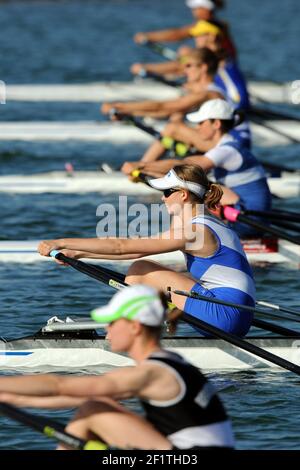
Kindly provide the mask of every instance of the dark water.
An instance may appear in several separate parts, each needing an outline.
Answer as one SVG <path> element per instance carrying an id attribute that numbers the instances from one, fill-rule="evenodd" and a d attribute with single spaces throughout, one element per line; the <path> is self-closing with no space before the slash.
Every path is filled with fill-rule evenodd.
<path id="1" fill-rule="evenodd" d="M 131 42 L 131 36 L 138 30 L 146 30 L 184 24 L 192 19 L 182 0 L 163 1 L 135 0 L 85 1 L 11 1 L 0 5 L 1 46 L 0 65 L 0 79 L 8 83 L 45 83 L 84 82 L 100 80 L 130 80 L 128 69 L 132 62 L 157 60 L 156 56 Z M 0 335 L 10 337 L 32 333 L 51 315 L 77 314 L 85 315 L 94 307 L 105 303 L 112 295 L 111 289 L 102 286 L 69 268 L 61 268 L 49 263 L 25 264 L 2 264 L 0 266 Z M 233 423 L 239 449 L 299 449 L 299 379 L 290 373 L 253 371 L 230 374 L 214 374 L 210 377 L 220 390 Z M 294 80 L 300 78 L 300 68 L 298 40 L 300 4 L 297 0 L 250 1 L 228 0 L 228 9 L 222 14 L 230 23 L 239 48 L 241 65 L 248 76 L 276 80 Z M 97 222 L 96 209 L 101 202 L 116 202 L 116 196 L 43 194 L 39 195 L 1 195 L 0 217 L 1 223 L 0 239 L 32 239 L 73 236 L 94 236 Z M 0 142 L 0 174 L 21 172 L 28 173 L 63 168 L 66 162 L 72 162 L 77 169 L 94 169 L 106 160 L 118 166 L 122 161 L 139 157 L 144 149 L 142 145 L 115 146 L 111 144 L 82 143 Z M 0 106 L 0 119 L 5 121 L 32 120 L 57 120 L 100 119 L 97 103 L 8 103 Z M 254 268 L 259 298 L 299 309 L 299 272 L 280 266 Z M 0 449 L 52 448 L 53 444 L 37 434 L 6 419 L 0 419 Z M 260 158 L 299 167 L 300 146 L 295 145 L 284 148 L 260 150 Z M 294 210 L 299 210 L 299 199 L 283 202 Z M 71 414 L 59 412 L 44 413 L 65 420 Z M 276 207 L 285 207 L 277 200 Z M 136 408 L 136 402 L 130 402 L 131 407 Z"/>

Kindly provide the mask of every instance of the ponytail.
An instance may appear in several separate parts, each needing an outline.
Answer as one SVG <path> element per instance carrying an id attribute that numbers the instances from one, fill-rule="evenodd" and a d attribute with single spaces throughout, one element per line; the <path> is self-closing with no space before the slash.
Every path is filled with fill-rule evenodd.
<path id="1" fill-rule="evenodd" d="M 220 185 L 214 183 L 210 183 L 210 187 L 208 191 L 205 194 L 204 198 L 204 202 L 209 210 L 215 210 L 218 206 L 222 197 L 223 193 L 223 191 Z"/>

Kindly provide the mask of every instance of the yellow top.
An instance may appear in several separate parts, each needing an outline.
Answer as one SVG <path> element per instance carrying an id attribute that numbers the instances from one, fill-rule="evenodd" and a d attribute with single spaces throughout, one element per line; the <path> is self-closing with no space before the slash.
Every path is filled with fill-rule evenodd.
<path id="1" fill-rule="evenodd" d="M 196 23 L 189 31 L 190 35 L 196 37 L 194 36 L 199 36 L 207 34 L 212 34 L 216 36 L 222 34 L 222 30 L 217 26 L 207 21 L 201 20 Z"/>

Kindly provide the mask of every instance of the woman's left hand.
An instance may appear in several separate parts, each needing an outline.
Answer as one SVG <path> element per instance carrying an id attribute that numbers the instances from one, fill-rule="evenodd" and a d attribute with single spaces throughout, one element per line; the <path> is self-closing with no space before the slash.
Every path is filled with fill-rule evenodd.
<path id="1" fill-rule="evenodd" d="M 38 251 L 40 255 L 45 256 L 50 256 L 50 252 L 53 250 L 59 250 L 60 248 L 58 241 L 59 240 L 45 240 L 41 242 L 40 242 L 38 246 Z"/>

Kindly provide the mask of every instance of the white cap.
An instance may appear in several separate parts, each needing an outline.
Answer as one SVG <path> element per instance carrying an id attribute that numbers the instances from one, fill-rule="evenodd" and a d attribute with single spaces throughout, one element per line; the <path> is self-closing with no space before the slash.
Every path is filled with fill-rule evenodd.
<path id="1" fill-rule="evenodd" d="M 153 179 L 148 180 L 148 184 L 149 184 L 154 188 L 160 190 L 168 189 L 173 188 L 181 188 L 186 189 L 193 193 L 202 198 L 207 190 L 204 186 L 194 182 L 186 181 L 180 178 L 172 168 L 164 177 Z"/>
<path id="2" fill-rule="evenodd" d="M 91 312 L 91 316 L 93 320 L 102 324 L 106 325 L 122 318 L 129 320 L 138 321 L 144 325 L 153 326 L 160 326 L 164 319 L 166 313 L 161 301 L 157 290 L 148 286 L 140 284 L 135 285 L 123 288 L 115 294 L 107 305 L 96 309 Z"/>
<path id="3" fill-rule="evenodd" d="M 194 8 L 204 8 L 211 11 L 215 9 L 215 5 L 213 1 L 209 0 L 186 0 L 186 4 L 189 8 L 193 9 Z"/>
<path id="4" fill-rule="evenodd" d="M 187 118 L 189 122 L 195 123 L 199 123 L 209 119 L 230 120 L 234 118 L 234 109 L 229 103 L 219 98 L 207 101 L 200 107 L 198 111 L 191 113 L 187 114 Z"/>

